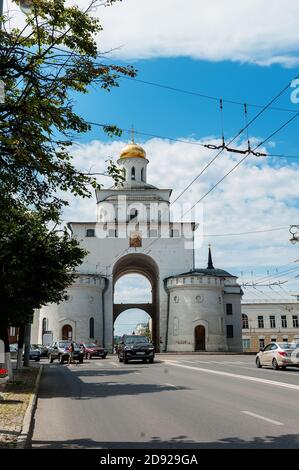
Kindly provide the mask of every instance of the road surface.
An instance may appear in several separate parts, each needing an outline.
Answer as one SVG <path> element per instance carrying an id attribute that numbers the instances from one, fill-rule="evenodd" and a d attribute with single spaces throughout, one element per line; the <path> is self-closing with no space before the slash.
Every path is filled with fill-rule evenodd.
<path id="1" fill-rule="evenodd" d="M 254 356 L 234 355 L 158 355 L 156 364 L 130 363 L 126 365 L 118 362 L 116 356 L 109 356 L 104 360 L 90 360 L 81 365 L 62 365 L 45 363 L 40 385 L 32 442 L 32 448 L 96 448 L 101 449 L 170 448 L 174 449 L 189 448 L 299 448 L 299 369 L 289 369 L 285 371 L 275 371 L 271 369 L 256 369 Z"/>

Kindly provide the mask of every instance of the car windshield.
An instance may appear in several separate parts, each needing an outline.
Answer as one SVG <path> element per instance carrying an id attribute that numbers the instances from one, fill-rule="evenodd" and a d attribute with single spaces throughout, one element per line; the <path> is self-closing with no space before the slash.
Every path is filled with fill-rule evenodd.
<path id="1" fill-rule="evenodd" d="M 149 342 L 147 337 L 143 336 L 134 335 L 130 336 L 127 336 L 124 340 L 125 344 L 130 344 L 143 343 L 147 343 Z"/>
<path id="2" fill-rule="evenodd" d="M 88 348 L 94 348 L 99 347 L 97 345 L 93 343 L 88 343 L 90 344 L 85 344 L 85 347 Z"/>
<path id="3" fill-rule="evenodd" d="M 299 344 L 297 343 L 290 343 L 284 342 L 286 343 L 278 343 L 278 346 L 283 349 L 285 350 L 286 349 L 297 349 L 299 348 Z"/>
<path id="4" fill-rule="evenodd" d="M 61 348 L 65 348 L 65 349 L 69 348 L 70 345 L 73 344 L 75 348 L 79 348 L 79 345 L 78 344 L 74 342 L 62 341 L 63 342 L 59 342 L 59 347 Z"/>

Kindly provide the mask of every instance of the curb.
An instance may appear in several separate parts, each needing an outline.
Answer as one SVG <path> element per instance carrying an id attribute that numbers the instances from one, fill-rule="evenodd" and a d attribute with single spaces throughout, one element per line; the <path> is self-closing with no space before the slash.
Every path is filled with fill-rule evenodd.
<path id="1" fill-rule="evenodd" d="M 37 395 L 39 387 L 40 380 L 43 368 L 43 365 L 40 365 L 39 371 L 38 375 L 36 379 L 34 391 L 31 397 L 24 417 L 22 429 L 21 433 L 18 437 L 17 442 L 16 449 L 23 449 L 28 448 L 30 440 L 32 428 L 34 413 L 36 408 L 37 400 Z"/>

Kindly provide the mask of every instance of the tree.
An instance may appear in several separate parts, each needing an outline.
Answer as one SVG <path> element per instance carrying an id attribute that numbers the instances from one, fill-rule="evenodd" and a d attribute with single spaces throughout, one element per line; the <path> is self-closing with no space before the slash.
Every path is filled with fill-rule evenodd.
<path id="1" fill-rule="evenodd" d="M 90 0 L 89 6 L 83 12 L 76 6 L 66 7 L 66 0 L 31 0 L 31 13 L 26 16 L 26 25 L 22 30 L 14 29 L 9 32 L 5 29 L 8 22 L 8 18 L 3 18 L 3 28 L 0 32 L 0 79 L 5 83 L 5 100 L 0 106 L 0 198 L 12 194 L 25 204 L 37 208 L 53 208 L 52 219 L 58 219 L 59 210 L 65 202 L 62 196 L 57 196 L 57 191 L 69 191 L 78 196 L 90 196 L 90 185 L 96 188 L 97 184 L 93 176 L 79 171 L 74 167 L 70 150 L 76 135 L 87 132 L 90 128 L 89 124 L 75 112 L 72 97 L 74 93 L 87 93 L 91 84 L 109 91 L 118 84 L 118 78 L 123 75 L 134 77 L 136 72 L 133 68 L 99 62 L 99 54 L 94 36 L 102 30 L 98 20 L 88 15 L 92 8 L 112 5 L 116 0 Z M 122 175 L 114 164 L 108 166 L 107 173 L 119 181 L 123 179 Z M 120 134 L 119 130 L 114 124 L 103 128 L 109 135 Z M 21 0 L 12 0 L 18 5 Z"/>
<path id="2" fill-rule="evenodd" d="M 34 310 L 40 308 L 44 305 L 52 302 L 59 303 L 67 298 L 65 289 L 73 282 L 76 276 L 75 269 L 77 265 L 81 264 L 86 253 L 75 239 L 70 239 L 66 230 L 59 232 L 47 229 L 48 213 L 28 211 L 18 202 L 9 200 L 10 205 L 4 204 L 0 205 L 0 296 L 1 300 L 0 315 L 0 338 L 5 344 L 5 352 L 9 353 L 7 330 L 9 325 L 22 326 L 32 322 Z"/>

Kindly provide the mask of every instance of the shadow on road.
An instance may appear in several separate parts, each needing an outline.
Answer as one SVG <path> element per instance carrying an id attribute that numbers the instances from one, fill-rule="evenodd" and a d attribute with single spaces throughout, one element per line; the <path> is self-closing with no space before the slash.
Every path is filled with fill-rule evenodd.
<path id="1" fill-rule="evenodd" d="M 287 449 L 291 449 L 298 448 L 299 442 L 299 438 L 298 434 L 287 434 L 280 436 L 269 436 L 265 438 L 256 437 L 249 441 L 241 439 L 237 437 L 224 438 L 214 442 L 197 442 L 189 440 L 187 436 L 176 436 L 167 441 L 161 439 L 157 436 L 150 437 L 149 441 L 137 442 L 99 442 L 89 439 L 78 439 L 63 441 L 54 441 L 48 442 L 36 440 L 32 442 L 33 449 L 93 449 L 181 449 L 237 449 L 241 448 L 246 449 L 268 449 L 272 448 Z"/>
<path id="2" fill-rule="evenodd" d="M 82 369 L 73 365 L 72 369 L 59 365 L 55 366 L 51 365 L 44 368 L 39 391 L 39 399 L 60 398 L 70 398 L 80 400 L 86 400 L 94 398 L 100 398 L 129 395 L 132 396 L 141 394 L 156 393 L 166 391 L 190 390 L 188 387 L 175 387 L 156 383 L 148 384 L 132 382 L 128 382 L 129 376 L 137 372 L 137 368 L 117 369 Z M 117 379 L 128 375 L 128 377 L 124 383 Z"/>

